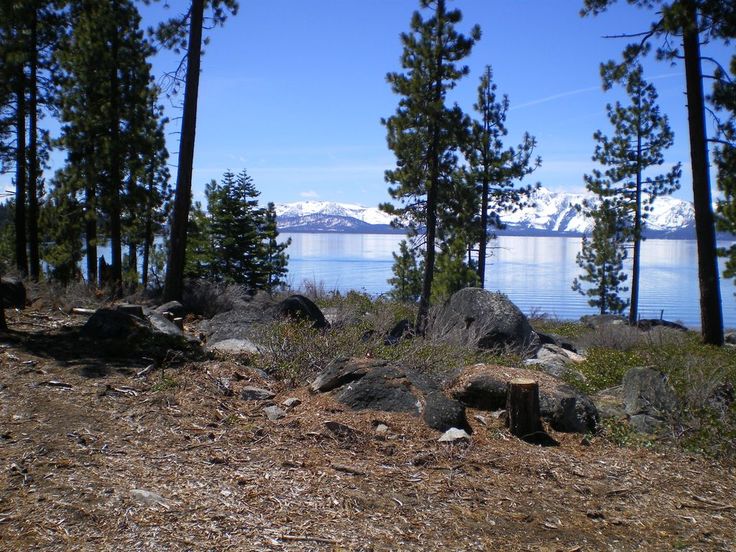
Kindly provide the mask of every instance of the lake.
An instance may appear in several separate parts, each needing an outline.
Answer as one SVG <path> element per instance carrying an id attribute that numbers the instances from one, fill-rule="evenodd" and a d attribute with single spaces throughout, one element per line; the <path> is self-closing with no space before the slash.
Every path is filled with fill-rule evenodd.
<path id="1" fill-rule="evenodd" d="M 486 289 L 501 291 L 510 297 L 524 313 L 546 313 L 564 319 L 575 319 L 595 312 L 587 303 L 586 298 L 571 289 L 572 281 L 581 272 L 574 259 L 581 248 L 581 237 L 535 237 L 501 236 L 491 244 L 492 250 L 487 268 Z M 281 238 L 291 237 L 288 281 L 293 288 L 301 288 L 305 281 L 321 284 L 327 291 L 338 290 L 343 292 L 354 289 L 376 296 L 391 289 L 386 280 L 392 276 L 393 253 L 402 239 L 401 235 L 370 234 L 282 233 Z M 640 314 L 642 318 L 659 318 L 661 310 L 665 319 L 680 321 L 689 327 L 698 328 L 700 324 L 696 245 L 695 240 L 650 240 L 642 242 L 642 270 L 640 286 Z M 725 327 L 736 328 L 736 301 L 733 280 L 721 280 Z"/>

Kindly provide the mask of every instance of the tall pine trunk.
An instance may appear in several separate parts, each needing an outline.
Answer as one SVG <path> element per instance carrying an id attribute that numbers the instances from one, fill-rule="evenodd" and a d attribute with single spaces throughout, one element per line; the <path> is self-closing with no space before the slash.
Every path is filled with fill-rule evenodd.
<path id="1" fill-rule="evenodd" d="M 428 182 L 426 214 L 427 224 L 427 234 L 424 272 L 421 292 L 416 321 L 416 330 L 422 336 L 426 331 L 427 327 L 436 253 L 435 249 L 439 176 L 439 162 L 440 134 L 439 123 L 435 119 L 429 152 L 430 160 L 430 170 Z M 436 15 L 438 23 L 437 30 L 434 85 L 435 91 L 433 100 L 436 107 L 442 102 L 442 42 L 443 26 L 445 14 L 445 0 L 438 0 Z"/>
<path id="2" fill-rule="evenodd" d="M 488 215 L 489 197 L 490 189 L 488 176 L 484 170 L 482 187 L 481 210 L 481 228 L 478 258 L 478 274 L 481 288 L 485 288 L 486 264 L 488 236 Z"/>
<path id="3" fill-rule="evenodd" d="M 30 38 L 29 59 L 30 71 L 29 94 L 29 135 L 28 168 L 28 239 L 30 270 L 30 275 L 33 281 L 39 281 L 40 271 L 38 225 L 39 210 L 38 205 L 38 135 L 38 80 L 37 76 L 38 66 L 38 41 L 37 37 L 38 17 L 37 9 L 33 8 L 30 26 Z"/>
<path id="4" fill-rule="evenodd" d="M 703 88 L 698 24 L 698 15 L 695 3 L 691 1 L 686 3 L 689 14 L 690 26 L 684 29 L 683 42 L 685 62 L 686 85 L 692 171 L 693 196 L 698 254 L 702 337 L 705 343 L 722 346 L 724 342 L 716 240 L 709 176 L 709 169 Z"/>
<path id="5" fill-rule="evenodd" d="M 111 53 L 112 61 L 110 75 L 110 156 L 109 192 L 110 210 L 111 270 L 110 277 L 114 296 L 122 296 L 122 263 L 121 210 L 120 189 L 122 184 L 121 165 L 121 150 L 119 125 L 120 119 L 119 78 L 118 74 L 119 58 L 119 37 L 116 29 L 111 38 Z M 117 15 L 117 3 L 115 3 L 113 13 Z"/>
<path id="6" fill-rule="evenodd" d="M 26 82 L 24 63 L 19 63 L 16 74 L 16 139 L 16 178 L 15 201 L 15 227 L 16 239 L 15 243 L 16 261 L 16 267 L 24 278 L 28 273 L 28 264 L 26 230 L 26 179 L 27 175 L 26 156 Z"/>
<path id="7" fill-rule="evenodd" d="M 642 138 L 641 115 L 641 106 L 639 105 L 637 121 L 636 181 L 635 198 L 634 225 L 634 235 L 632 272 L 629 322 L 632 326 L 638 322 L 638 311 L 640 268 L 642 230 L 642 160 Z M 636 97 L 641 99 L 641 89 Z"/>
<path id="8" fill-rule="evenodd" d="M 90 146 L 87 152 L 87 158 L 85 161 L 85 203 L 84 207 L 85 219 L 85 238 L 87 273 L 87 279 L 88 285 L 97 286 L 97 222 L 96 199 L 96 187 L 94 165 L 94 156 L 96 153 L 94 147 Z"/>
<path id="9" fill-rule="evenodd" d="M 191 205 L 191 186 L 196 124 L 203 19 L 204 11 L 204 0 L 192 0 L 188 47 L 184 107 L 177 171 L 177 180 L 171 227 L 168 263 L 165 281 L 164 300 L 178 300 L 182 299 L 184 274 L 188 218 Z"/>

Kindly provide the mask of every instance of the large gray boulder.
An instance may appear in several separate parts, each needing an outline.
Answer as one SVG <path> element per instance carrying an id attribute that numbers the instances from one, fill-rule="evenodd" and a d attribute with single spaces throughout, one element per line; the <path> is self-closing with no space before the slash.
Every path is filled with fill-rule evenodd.
<path id="1" fill-rule="evenodd" d="M 355 410 L 374 410 L 390 412 L 407 412 L 422 417 L 428 426 L 441 431 L 445 431 L 452 427 L 460 428 L 471 431 L 465 415 L 465 408 L 457 401 L 447 397 L 437 383 L 424 375 L 381 361 L 369 359 L 353 359 L 341 358 L 334 361 L 315 379 L 310 388 L 314 392 L 332 392 L 337 400 Z"/>
<path id="2" fill-rule="evenodd" d="M 598 424 L 598 413 L 596 407 L 589 398 L 558 379 L 538 371 L 494 365 L 481 364 L 467 367 L 449 384 L 450 396 L 469 407 L 490 411 L 504 409 L 506 405 L 507 383 L 513 379 L 521 378 L 535 380 L 539 383 L 540 406 L 540 414 L 556 431 L 584 433 L 596 431 Z"/>
<path id="3" fill-rule="evenodd" d="M 490 350 L 510 347 L 518 351 L 536 348 L 538 341 L 526 317 L 508 297 L 500 293 L 493 293 L 480 288 L 465 288 L 452 295 L 439 311 L 430 328 L 430 334 L 433 338 L 446 340 L 465 346 Z"/>

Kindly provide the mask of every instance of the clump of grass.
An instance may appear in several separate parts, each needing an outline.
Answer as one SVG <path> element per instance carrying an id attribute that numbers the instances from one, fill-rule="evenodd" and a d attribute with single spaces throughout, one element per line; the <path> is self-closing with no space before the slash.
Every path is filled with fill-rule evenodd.
<path id="1" fill-rule="evenodd" d="M 187 281 L 182 300 L 182 304 L 188 312 L 210 318 L 219 313 L 226 312 L 243 305 L 251 298 L 244 287 L 236 284 L 214 283 L 201 280 Z"/>
<path id="2" fill-rule="evenodd" d="M 172 377 L 166 375 L 162 375 L 158 381 L 152 385 L 151 390 L 156 393 L 161 392 L 169 391 L 178 387 L 179 384 L 177 380 Z"/>
<path id="3" fill-rule="evenodd" d="M 620 384 L 625 373 L 633 367 L 642 366 L 643 360 L 638 351 L 621 351 L 599 347 L 595 347 L 588 350 L 584 361 L 575 366 L 585 377 L 585 383 L 580 383 L 589 394 Z"/>

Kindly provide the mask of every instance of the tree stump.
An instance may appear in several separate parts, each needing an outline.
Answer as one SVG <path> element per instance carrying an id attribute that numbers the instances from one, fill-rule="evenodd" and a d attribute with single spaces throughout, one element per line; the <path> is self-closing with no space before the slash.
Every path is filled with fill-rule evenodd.
<path id="1" fill-rule="evenodd" d="M 512 379 L 507 386 L 507 422 L 512 434 L 527 442 L 546 446 L 559 444 L 545 432 L 540 416 L 539 391 L 538 383 L 532 379 Z"/>

